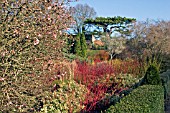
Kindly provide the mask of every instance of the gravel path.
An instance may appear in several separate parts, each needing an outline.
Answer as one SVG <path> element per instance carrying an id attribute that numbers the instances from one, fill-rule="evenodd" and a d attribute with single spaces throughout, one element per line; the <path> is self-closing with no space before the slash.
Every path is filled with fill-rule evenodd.
<path id="1" fill-rule="evenodd" d="M 168 92 L 167 97 L 165 101 L 163 102 L 165 102 L 164 107 L 165 105 L 165 113 L 170 113 L 170 82 L 169 84 L 170 76 L 170 69 L 169 69 L 165 72 L 161 73 L 161 77 L 166 79 L 164 80 L 167 80 L 167 86 L 166 86 L 168 89 L 167 88 Z"/>
<path id="2" fill-rule="evenodd" d="M 165 101 L 165 113 L 170 113 L 170 93 Z"/>

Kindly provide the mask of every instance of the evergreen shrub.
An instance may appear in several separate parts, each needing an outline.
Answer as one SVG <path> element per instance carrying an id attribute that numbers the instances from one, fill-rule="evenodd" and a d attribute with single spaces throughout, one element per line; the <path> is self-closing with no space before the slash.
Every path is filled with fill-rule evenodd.
<path id="1" fill-rule="evenodd" d="M 157 85 L 161 84 L 161 81 L 159 71 L 157 67 L 155 65 L 151 64 L 148 68 L 144 77 L 144 84 Z"/>

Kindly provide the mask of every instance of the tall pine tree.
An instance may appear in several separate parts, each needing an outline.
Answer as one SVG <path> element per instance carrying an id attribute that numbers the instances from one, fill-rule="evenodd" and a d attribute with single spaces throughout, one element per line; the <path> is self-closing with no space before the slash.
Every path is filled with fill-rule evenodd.
<path id="1" fill-rule="evenodd" d="M 72 53 L 82 57 L 84 58 L 87 57 L 87 46 L 85 37 L 84 33 L 80 34 L 81 33 L 77 34 L 76 38 L 75 36 L 74 45 L 73 44 L 72 48 L 70 48 L 70 52 L 72 52 Z"/>
<path id="2" fill-rule="evenodd" d="M 85 37 L 84 33 L 82 33 L 80 38 L 81 48 L 81 57 L 85 57 L 83 58 L 87 57 L 87 46 Z"/>
<path id="3" fill-rule="evenodd" d="M 77 56 L 81 56 L 81 47 L 80 38 L 81 34 L 77 34 L 74 45 L 74 54 L 79 55 Z"/>

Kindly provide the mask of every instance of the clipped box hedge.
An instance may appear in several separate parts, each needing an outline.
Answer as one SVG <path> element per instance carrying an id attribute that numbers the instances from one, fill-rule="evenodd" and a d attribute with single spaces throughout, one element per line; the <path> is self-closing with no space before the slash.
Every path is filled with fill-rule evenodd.
<path id="1" fill-rule="evenodd" d="M 121 99 L 119 103 L 118 102 L 115 106 L 111 106 L 108 110 L 107 108 L 106 113 L 164 113 L 164 90 L 162 86 L 156 85 L 144 85 L 139 87 L 133 91 L 128 95 Z"/>

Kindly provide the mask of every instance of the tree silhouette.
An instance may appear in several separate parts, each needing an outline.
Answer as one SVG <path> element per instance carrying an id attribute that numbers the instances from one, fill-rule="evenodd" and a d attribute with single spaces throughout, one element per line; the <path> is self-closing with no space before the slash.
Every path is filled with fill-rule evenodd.
<path id="1" fill-rule="evenodd" d="M 116 31 L 119 32 L 122 36 L 126 36 L 130 34 L 129 26 L 134 22 L 137 20 L 133 18 L 129 18 L 117 16 L 118 17 L 98 17 L 94 19 L 88 19 L 83 23 L 87 24 L 91 24 L 95 25 L 99 27 L 103 27 L 104 33 L 108 34 L 109 35 L 110 35 L 114 32 L 112 31 Z"/>
<path id="2" fill-rule="evenodd" d="M 96 16 L 96 12 L 95 12 L 94 8 L 93 8 L 86 4 L 85 5 L 81 4 L 77 4 L 75 7 L 71 7 L 70 10 L 71 14 L 74 19 L 75 23 L 73 28 L 76 28 L 74 30 L 79 33 L 83 32 L 82 31 L 82 28 L 85 20 L 89 18 L 94 18 Z"/>

